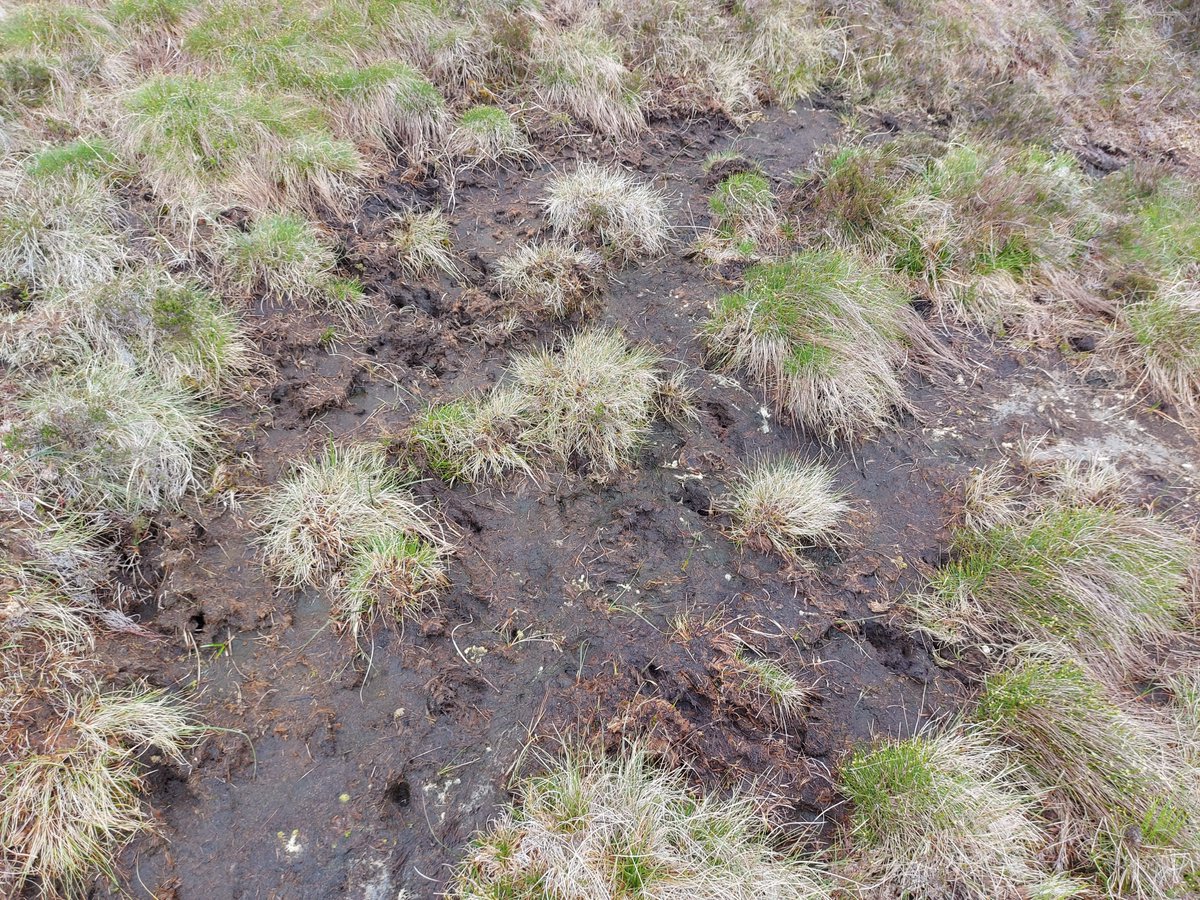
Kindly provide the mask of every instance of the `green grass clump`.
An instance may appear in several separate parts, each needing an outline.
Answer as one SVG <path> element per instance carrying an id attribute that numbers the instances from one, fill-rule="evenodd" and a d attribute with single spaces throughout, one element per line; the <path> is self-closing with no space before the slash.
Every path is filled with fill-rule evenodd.
<path id="1" fill-rule="evenodd" d="M 252 365 L 253 351 L 236 318 L 213 293 L 194 281 L 164 280 L 147 284 L 141 297 L 134 291 L 123 292 L 118 299 L 111 285 L 106 297 L 98 298 L 98 304 L 108 304 L 104 311 L 116 325 L 116 316 L 123 307 L 143 329 L 139 354 L 148 360 L 149 367 L 165 379 L 177 382 L 202 393 L 217 393 L 233 375 L 249 370 Z M 143 328 L 147 315 L 151 328 Z"/>
<path id="2" fill-rule="evenodd" d="M 1145 295 L 1128 300 L 1121 306 L 1117 320 L 1118 325 L 1108 342 L 1123 364 L 1129 367 L 1131 379 L 1147 387 L 1154 397 L 1173 403 L 1192 414 L 1200 410 L 1200 290 L 1180 283 L 1160 287 Z"/>
<path id="3" fill-rule="evenodd" d="M 186 35 L 184 45 L 190 52 L 228 66 L 252 84 L 266 90 L 303 94 L 329 111 L 343 135 L 384 148 L 398 144 L 418 153 L 440 138 L 447 120 L 445 100 L 435 85 L 412 65 L 399 59 L 379 58 L 388 35 L 402 44 L 405 20 L 424 19 L 424 11 L 407 4 L 365 4 L 333 2 L 314 10 L 308 4 L 291 0 L 276 5 L 270 15 L 263 15 L 259 6 L 235 0 L 214 5 Z"/>
<path id="4" fill-rule="evenodd" d="M 902 286 L 878 267 L 851 254 L 831 249 L 802 252 L 779 262 L 757 265 L 746 271 L 744 288 L 721 298 L 706 327 L 707 342 L 718 365 L 726 371 L 745 370 L 760 384 L 776 411 L 815 432 L 837 438 L 862 433 L 891 422 L 895 410 L 907 407 L 899 372 L 907 359 L 906 330 L 916 326 Z"/>
<path id="5" fill-rule="evenodd" d="M 266 185 L 259 205 L 265 209 L 270 203 L 272 187 L 285 205 L 307 211 L 318 211 L 322 206 L 336 210 L 344 210 L 356 194 L 357 182 L 365 172 L 366 166 L 362 155 L 351 141 L 334 138 L 326 131 L 303 133 L 273 153 L 272 184 Z"/>
<path id="6" fill-rule="evenodd" d="M 354 318 L 366 310 L 370 305 L 370 301 L 361 282 L 357 279 L 351 278 L 331 278 L 325 286 L 321 298 L 325 306 L 333 312 L 345 317 Z"/>
<path id="7" fill-rule="evenodd" d="M 1141 267 L 1153 275 L 1169 279 L 1177 279 L 1200 268 L 1200 190 L 1190 183 L 1174 177 L 1164 177 L 1155 182 L 1152 187 L 1129 199 L 1130 218 L 1116 233 L 1116 247 L 1119 257 L 1128 263 Z M 1133 176 L 1125 176 L 1126 181 L 1133 182 Z"/>
<path id="8" fill-rule="evenodd" d="M 117 854 L 135 835 L 154 829 L 153 820 L 139 802 L 145 769 L 141 759 L 152 750 L 181 766 L 186 765 L 185 754 L 202 730 L 192 723 L 188 708 L 159 691 L 142 688 L 107 692 L 93 686 L 73 697 L 53 746 L 42 749 L 8 747 L 0 762 L 0 859 L 17 890 L 35 883 L 44 895 L 85 896 L 98 872 L 117 883 Z"/>
<path id="9" fill-rule="evenodd" d="M 1013 152 L 984 144 L 958 143 L 939 148 L 919 139 L 908 138 L 877 147 L 846 148 L 831 157 L 806 185 L 810 204 L 823 230 L 841 244 L 861 248 L 881 258 L 953 317 L 998 329 L 1030 313 L 1030 295 L 1037 284 L 1076 265 L 1086 242 L 1097 230 L 1098 217 L 1085 176 L 1071 157 L 1047 153 L 1036 146 Z"/>
<path id="10" fill-rule="evenodd" d="M 104 18 L 83 6 L 76 6 L 63 3 L 37 2 L 12 6 L 0 20 L 0 52 L 12 52 L 38 55 L 44 57 L 66 57 L 85 52 L 98 58 L 115 38 L 114 31 Z"/>
<path id="11" fill-rule="evenodd" d="M 0 59 L 0 110 L 4 111 L 19 112 L 22 108 L 36 108 L 45 104 L 50 98 L 54 85 L 54 74 L 44 62 L 30 57 L 11 55 Z"/>
<path id="12" fill-rule="evenodd" d="M 709 199 L 709 206 L 714 233 L 701 241 L 701 252 L 715 262 L 723 262 L 730 259 L 753 259 L 776 252 L 784 242 L 787 231 L 775 207 L 775 198 L 767 179 L 757 172 L 742 172 L 729 176 L 719 183 Z"/>
<path id="13" fill-rule="evenodd" d="M 115 24 L 134 29 L 172 28 L 179 25 L 190 10 L 195 7 L 197 0 L 113 0 L 109 7 L 108 16 Z"/>
<path id="14" fill-rule="evenodd" d="M 122 164 L 112 143 L 106 137 L 95 136 L 51 146 L 30 155 L 25 162 L 26 171 L 35 179 L 76 173 L 99 178 L 122 171 Z"/>
<path id="15" fill-rule="evenodd" d="M 274 489 L 263 506 L 261 546 L 266 567 L 286 586 L 316 585 L 332 576 L 343 574 L 364 540 L 405 537 L 432 545 L 443 553 L 449 549 L 444 528 L 425 505 L 415 499 L 401 471 L 390 464 L 380 449 L 363 443 L 339 449 L 332 447 L 316 458 L 299 463 Z"/>
<path id="16" fill-rule="evenodd" d="M 1096 495 L 1087 486 L 1097 473 L 1089 467 L 1073 467 L 1063 462 L 1041 483 L 1003 473 L 995 474 L 1001 494 L 981 499 L 975 522 L 962 525 L 953 535 L 953 560 L 935 576 L 927 592 L 912 602 L 919 622 L 930 632 L 947 639 L 1005 643 L 1024 640 L 1062 641 L 1100 671 L 1113 673 L 1119 681 L 1143 676 L 1148 671 L 1155 647 L 1168 642 L 1184 628 L 1190 604 L 1191 574 L 1199 555 L 1188 534 L 1158 517 L 1130 508 L 1109 488 Z"/>
<path id="17" fill-rule="evenodd" d="M 320 298 L 328 291 L 335 265 L 333 249 L 316 227 L 302 218 L 287 213 L 263 216 L 244 231 L 232 228 L 225 230 L 221 239 L 223 263 L 233 283 L 246 293 L 261 289 L 277 296 L 304 299 Z"/>
<path id="18" fill-rule="evenodd" d="M 857 751 L 839 771 L 839 786 L 851 804 L 848 836 L 854 850 L 844 861 L 850 879 L 868 885 L 881 896 L 918 897 L 942 900 L 1042 896 L 1038 891 L 1049 879 L 1036 858 L 1047 839 L 1037 824 L 1034 797 L 1021 789 L 1018 775 L 1005 749 L 991 742 L 977 730 L 953 729 L 938 735 L 917 737 Z"/>
<path id="19" fill-rule="evenodd" d="M 750 801 L 739 796 L 699 797 L 688 789 L 683 773 L 656 768 L 640 748 L 633 748 L 616 760 L 584 752 L 568 753 L 562 760 L 549 763 L 546 773 L 520 781 L 517 801 L 475 839 L 455 874 L 449 896 L 463 900 L 482 898 L 617 897 L 778 898 L 782 900 L 822 900 L 832 895 L 820 873 L 813 866 L 772 849 L 770 835 Z"/>
<path id="20" fill-rule="evenodd" d="M 1193 416 L 1200 407 L 1200 280 L 1200 191 L 1186 181 L 1131 166 L 1128 171 L 1107 177 L 1101 187 L 1117 222 L 1100 243 L 1107 293 L 1117 311 L 1102 347 L 1137 389 L 1145 389 L 1151 399 L 1175 405 L 1184 413 Z"/>
<path id="21" fill-rule="evenodd" d="M 814 93 L 833 68 L 837 60 L 835 32 L 823 23 L 817 10 L 807 3 L 794 0 L 769 0 L 760 3 L 739 5 L 738 9 L 744 20 L 743 25 L 750 37 L 746 62 L 761 72 L 761 76 L 783 106 L 790 106 L 802 97 Z"/>
<path id="22" fill-rule="evenodd" d="M 186 207 L 212 205 L 235 190 L 230 182 L 265 165 L 270 150 L 306 135 L 323 133 L 326 128 L 325 116 L 315 107 L 294 98 L 253 93 L 231 79 L 219 76 L 156 75 L 130 91 L 124 99 L 127 115 L 121 125 L 129 150 L 141 159 L 149 180 L 163 198 Z"/>
<path id="23" fill-rule="evenodd" d="M 430 408 L 412 425 L 410 436 L 422 449 L 430 466 L 437 475 L 449 483 L 462 482 L 472 483 L 499 478 L 513 471 L 530 473 L 532 468 L 519 444 L 524 422 L 525 404 L 520 392 L 499 388 L 482 397 L 466 397 Z"/>
<path id="24" fill-rule="evenodd" d="M 254 354 L 237 318 L 224 306 L 218 297 L 194 281 L 178 279 L 152 265 L 70 293 L 39 300 L 24 310 L 10 315 L 9 324 L 16 332 L 10 340 L 0 339 L 0 352 L 9 363 L 33 370 L 66 366 L 85 355 L 130 361 L 169 384 L 202 394 L 218 395 L 234 376 L 252 369 Z"/>
<path id="25" fill-rule="evenodd" d="M 394 625 L 405 619 L 418 616 L 449 583 L 445 573 L 444 550 L 429 542 L 413 537 L 400 529 L 369 535 L 357 542 L 335 584 L 331 606 L 331 615 L 336 625 L 353 636 L 356 644 L 379 623 Z"/>
<path id="26" fill-rule="evenodd" d="M 478 165 L 506 158 L 521 158 L 531 156 L 532 152 L 528 139 L 509 114 L 499 107 L 487 105 L 475 105 L 463 112 L 448 136 L 446 150 L 451 157 L 467 165 Z"/>
<path id="27" fill-rule="evenodd" d="M 314 86 L 314 92 L 341 104 L 340 115 L 351 133 L 374 138 L 383 145 L 397 141 L 417 154 L 441 138 L 448 120 L 445 99 L 435 85 L 416 69 L 401 61 L 389 60 L 364 66 L 340 68 L 322 76 Z"/>
<path id="28" fill-rule="evenodd" d="M 91 509 L 132 516 L 154 509 L 176 506 L 198 482 L 202 459 L 216 446 L 216 423 L 188 392 L 119 363 L 93 359 L 34 384 L 21 400 L 17 448 L 23 457 L 22 469 L 39 482 L 43 490 L 75 509 Z"/>
<path id="29" fill-rule="evenodd" d="M 1070 864 L 1080 870 L 1093 872 L 1107 897 L 1167 898 L 1178 895 L 1196 877 L 1200 854 L 1200 788 L 1196 768 L 1177 749 L 1175 727 L 1152 711 L 1133 713 L 1118 705 L 1081 666 L 1050 650 L 1020 648 L 1003 670 L 987 678 L 976 719 L 1010 746 L 1051 809 L 1059 809 Z"/>
<path id="30" fill-rule="evenodd" d="M 292 89 L 308 87 L 321 72 L 343 60 L 350 49 L 350 41 L 366 41 L 365 31 L 338 33 L 325 7 L 312 8 L 296 0 L 287 0 L 274 4 L 269 12 L 251 3 L 233 0 L 206 5 L 201 16 L 184 36 L 183 48 L 190 53 L 233 70 L 249 83 Z"/>

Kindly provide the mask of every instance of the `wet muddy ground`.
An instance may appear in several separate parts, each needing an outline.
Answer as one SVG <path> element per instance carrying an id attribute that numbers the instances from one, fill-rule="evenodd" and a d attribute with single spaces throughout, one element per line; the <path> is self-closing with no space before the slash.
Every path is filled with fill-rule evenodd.
<path id="1" fill-rule="evenodd" d="M 1134 473 L 1144 494 L 1191 520 L 1196 474 L 1192 439 L 1161 413 L 1146 410 L 1102 371 L 1050 351 L 1021 351 L 933 323 L 936 333 L 972 364 L 958 380 L 936 385 L 912 376 L 913 408 L 896 429 L 854 446 L 820 444 L 773 420 L 753 385 L 705 371 L 700 331 L 710 303 L 737 282 L 737 273 L 708 271 L 686 254 L 693 228 L 706 224 L 705 155 L 733 145 L 762 166 L 783 194 L 817 148 L 837 138 L 834 114 L 803 107 L 772 114 L 739 136 L 706 120 L 658 124 L 654 138 L 624 155 L 577 138 L 542 148 L 546 160 L 523 170 L 471 174 L 459 182 L 451 215 L 463 278 L 413 282 L 401 276 L 386 250 L 386 217 L 400 208 L 447 201 L 446 184 L 428 173 L 396 172 L 375 188 L 354 222 L 338 224 L 346 272 L 361 276 L 375 302 L 378 318 L 358 327 L 259 304 L 245 310 L 271 365 L 251 397 L 223 411 L 236 453 L 218 469 L 212 497 L 160 522 L 131 552 L 141 620 L 159 639 L 113 636 L 106 651 L 116 680 L 140 677 L 194 691 L 199 714 L 218 730 L 203 742 L 191 771 L 160 770 L 151 777 L 150 796 L 164 834 L 135 842 L 121 861 L 134 897 L 212 898 L 436 897 L 471 833 L 497 812 L 513 767 L 537 765 L 527 747 L 575 733 L 641 737 L 666 758 L 689 764 L 707 789 L 754 781 L 777 821 L 795 824 L 800 841 L 827 841 L 839 814 L 828 774 L 847 749 L 874 736 L 908 734 L 969 701 L 979 659 L 949 663 L 905 627 L 903 600 L 942 558 L 962 476 L 1026 437 L 1048 432 L 1072 453 L 1100 452 Z M 633 471 L 603 484 L 576 475 L 452 489 L 426 475 L 416 491 L 436 500 L 461 533 L 441 610 L 418 627 L 377 634 L 368 664 L 328 625 L 326 600 L 318 591 L 279 592 L 256 559 L 255 499 L 294 461 L 336 438 L 398 436 L 423 406 L 497 381 L 512 351 L 553 341 L 555 328 L 535 321 L 508 333 L 488 278 L 498 258 L 544 227 L 537 204 L 552 173 L 594 156 L 617 158 L 652 178 L 671 195 L 678 240 L 669 255 L 611 271 L 596 320 L 652 345 L 690 372 L 701 420 L 688 431 L 660 423 Z M 789 572 L 778 559 L 735 547 L 709 508 L 738 460 L 785 450 L 832 462 L 855 505 L 848 541 Z M 783 724 L 741 691 L 730 673 L 734 636 L 786 663 L 815 686 L 804 721 Z"/>

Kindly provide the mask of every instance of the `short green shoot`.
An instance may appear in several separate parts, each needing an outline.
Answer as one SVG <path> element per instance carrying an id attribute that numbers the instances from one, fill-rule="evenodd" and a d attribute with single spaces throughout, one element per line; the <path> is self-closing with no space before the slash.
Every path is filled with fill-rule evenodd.
<path id="1" fill-rule="evenodd" d="M 814 686 L 804 682 L 775 659 L 740 650 L 736 654 L 737 661 L 744 673 L 738 688 L 756 698 L 761 711 L 769 712 L 774 721 L 784 726 L 801 721 L 814 695 Z"/>
<path id="2" fill-rule="evenodd" d="M 786 241 L 786 229 L 775 208 L 775 199 L 767 179 L 755 172 L 742 172 L 731 175 L 720 182 L 708 200 L 713 230 L 700 239 L 699 252 L 711 262 L 718 264 L 732 260 L 751 260 L 775 254 Z"/>

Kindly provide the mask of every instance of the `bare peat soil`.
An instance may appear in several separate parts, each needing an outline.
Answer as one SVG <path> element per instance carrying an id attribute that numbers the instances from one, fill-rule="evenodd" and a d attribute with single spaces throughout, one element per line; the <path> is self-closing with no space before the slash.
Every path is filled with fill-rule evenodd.
<path id="1" fill-rule="evenodd" d="M 877 735 L 906 735 L 968 703 L 981 659 L 946 660 L 907 627 L 902 602 L 941 560 L 961 477 L 1023 438 L 1048 432 L 1071 453 L 1100 452 L 1136 475 L 1145 495 L 1190 521 L 1196 457 L 1191 436 L 1114 388 L 1103 370 L 1048 352 L 1020 351 L 933 323 L 936 332 L 971 364 L 956 383 L 910 382 L 914 408 L 898 428 L 854 446 L 819 444 L 768 414 L 755 385 L 706 372 L 700 332 L 710 302 L 737 284 L 738 272 L 708 272 L 686 253 L 696 228 L 707 223 L 705 155 L 732 146 L 760 164 L 782 192 L 838 129 L 831 112 L 804 107 L 773 113 L 740 135 L 708 119 L 658 124 L 651 140 L 613 151 L 579 138 L 540 148 L 546 160 L 522 170 L 471 174 L 459 182 L 451 212 L 463 278 L 414 282 L 401 275 L 387 248 L 385 219 L 399 208 L 449 202 L 446 184 L 427 173 L 397 171 L 377 185 L 352 223 L 336 223 L 347 273 L 361 276 L 377 306 L 376 320 L 354 329 L 296 310 L 258 305 L 245 311 L 271 367 L 254 399 L 223 411 L 236 452 L 217 475 L 222 495 L 163 519 L 131 552 L 143 624 L 161 639 L 113 635 L 104 649 L 114 680 L 136 677 L 195 691 L 198 713 L 219 730 L 203 742 L 191 771 L 158 770 L 148 782 L 164 836 L 138 840 L 121 860 L 130 895 L 164 898 L 435 898 L 471 834 L 497 813 L 514 767 L 537 765 L 526 747 L 572 735 L 639 736 L 666 758 L 689 764 L 705 789 L 755 782 L 780 822 L 814 825 L 796 832 L 810 842 L 830 840 L 839 815 L 829 773 L 846 749 Z M 631 472 L 602 484 L 579 474 L 452 490 L 427 474 L 416 490 L 436 500 L 462 534 L 441 611 L 421 626 L 377 635 L 368 665 L 327 625 L 327 601 L 318 591 L 279 592 L 256 559 L 255 499 L 297 459 L 335 440 L 399 435 L 423 405 L 495 383 L 512 351 L 554 341 L 555 329 L 535 322 L 509 335 L 495 328 L 506 312 L 489 285 L 497 258 L 543 230 L 539 201 L 552 174 L 598 155 L 637 168 L 670 193 L 678 240 L 670 254 L 611 271 L 597 318 L 688 368 L 702 415 L 690 432 L 660 424 Z M 848 542 L 795 570 L 730 543 L 709 506 L 737 462 L 785 450 L 834 463 L 855 505 Z M 779 658 L 817 687 L 801 723 L 780 723 L 743 691 L 731 666 L 732 634 Z"/>

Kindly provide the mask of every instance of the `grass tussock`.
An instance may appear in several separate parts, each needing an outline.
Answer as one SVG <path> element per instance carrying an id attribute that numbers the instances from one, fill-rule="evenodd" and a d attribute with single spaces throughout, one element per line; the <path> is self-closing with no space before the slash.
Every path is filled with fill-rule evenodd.
<path id="1" fill-rule="evenodd" d="M 421 276 L 437 271 L 452 276 L 459 274 L 452 255 L 452 235 L 450 223 L 438 209 L 423 212 L 411 211 L 395 216 L 392 221 L 391 237 L 399 265 L 410 276 Z"/>
<path id="2" fill-rule="evenodd" d="M 474 481 L 501 476 L 512 471 L 533 472 L 535 460 L 564 467 L 585 466 L 595 477 L 605 477 L 628 465 L 659 414 L 665 414 L 673 382 L 662 373 L 659 355 L 648 349 L 630 345 L 618 332 L 588 329 L 571 336 L 560 349 L 537 350 L 517 356 L 510 365 L 506 382 L 483 396 L 466 398 L 431 408 L 414 425 L 409 434 L 422 447 L 433 470 L 448 481 Z"/>
<path id="3" fill-rule="evenodd" d="M 601 135 L 618 139 L 629 139 L 645 126 L 643 96 L 638 77 L 627 69 L 616 46 L 601 30 L 586 22 L 569 29 L 541 29 L 533 38 L 531 60 L 538 98 L 547 108 L 565 113 Z"/>
<path id="4" fill-rule="evenodd" d="M 719 183 L 709 199 L 712 231 L 700 238 L 698 250 L 703 257 L 716 264 L 740 260 L 751 261 L 776 255 L 784 246 L 792 229 L 784 223 L 776 208 L 775 198 L 767 179 L 756 171 L 732 174 Z"/>
<path id="5" fill-rule="evenodd" d="M 521 441 L 527 410 L 526 400 L 519 391 L 502 387 L 482 396 L 469 396 L 429 408 L 411 427 L 410 436 L 421 449 L 434 472 L 445 481 L 473 483 L 501 478 L 512 472 L 531 474 L 533 470 Z"/>
<path id="6" fill-rule="evenodd" d="M 669 236 L 665 197 L 653 187 L 625 171 L 584 162 L 572 172 L 560 176 L 551 183 L 544 204 L 549 222 L 557 235 L 577 240 L 594 239 L 604 248 L 622 257 L 657 256 L 667 248 Z"/>
<path id="7" fill-rule="evenodd" d="M 299 463 L 272 492 L 263 507 L 261 544 L 265 565 L 287 588 L 318 584 L 352 560 L 360 541 L 378 537 L 404 536 L 425 541 L 443 550 L 448 549 L 445 528 L 438 523 L 431 510 L 412 495 L 400 470 L 393 466 L 378 447 L 357 443 L 344 448 L 331 447 L 316 458 Z"/>
<path id="8" fill-rule="evenodd" d="M 542 450 L 564 463 L 585 459 L 598 473 L 613 473 L 627 462 L 647 435 L 656 414 L 658 391 L 663 382 L 659 355 L 648 349 L 631 345 L 615 331 L 591 330 L 575 334 L 559 351 L 541 350 L 516 357 L 509 368 L 514 388 L 528 405 L 521 443 Z"/>
<path id="9" fill-rule="evenodd" d="M 378 146 L 385 147 L 396 140 L 418 159 L 443 137 L 448 121 L 445 99 L 436 86 L 421 72 L 404 62 L 393 60 L 387 60 L 370 65 L 345 68 L 326 77 L 319 85 L 319 92 L 339 103 L 343 131 L 371 137 Z"/>
<path id="10" fill-rule="evenodd" d="M 87 7 L 47 2 L 32 2 L 11 6 L 0 21 L 0 59 L 19 81 L 27 81 L 31 76 L 42 83 L 34 95 L 38 104 L 52 98 L 68 103 L 74 99 L 73 95 L 90 82 L 115 83 L 127 74 L 119 52 L 122 42 L 116 30 L 102 14 Z M 18 106 L 24 99 L 17 97 Z"/>
<path id="11" fill-rule="evenodd" d="M 0 167 L 0 279 L 38 291 L 75 289 L 106 278 L 125 260 L 128 252 L 116 229 L 117 203 L 104 179 L 67 167 L 60 171 L 35 174 L 11 163 Z"/>
<path id="12" fill-rule="evenodd" d="M 463 165 L 470 167 L 493 163 L 503 160 L 518 160 L 532 157 L 533 151 L 528 138 L 508 113 L 499 107 L 487 105 L 475 105 L 464 111 L 458 118 L 447 138 L 446 151 L 449 156 Z"/>
<path id="13" fill-rule="evenodd" d="M 46 683 L 71 684 L 79 678 L 78 661 L 95 649 L 95 631 L 94 610 L 69 594 L 67 584 L 34 564 L 19 565 L 7 564 L 0 568 L 0 584 L 4 589 L 4 600 L 0 604 L 0 622 L 5 630 L 6 640 L 0 651 L 0 679 L 11 677 L 19 683 L 27 672 L 37 671 L 39 679 Z M 16 698 L 23 692 L 15 684 L 12 689 Z M 85 604 L 92 599 L 90 594 L 83 594 Z"/>
<path id="14" fill-rule="evenodd" d="M 1131 170 L 1110 176 L 1103 184 L 1103 192 L 1119 218 L 1116 225 L 1106 237 L 1104 248 L 1129 270 L 1170 282 L 1200 275 L 1200 188 L 1191 182 L 1175 176 L 1148 171 L 1135 166 Z"/>
<path id="15" fill-rule="evenodd" d="M 769 87 L 781 105 L 790 106 L 802 97 L 814 94 L 835 67 L 841 47 L 834 28 L 822 21 L 819 8 L 810 3 L 785 0 L 753 0 L 739 6 L 743 19 L 742 26 L 750 35 L 746 61 L 759 71 L 761 80 Z"/>
<path id="16" fill-rule="evenodd" d="M 293 95 L 273 95 L 256 92 L 225 75 L 157 75 L 129 90 L 123 99 L 124 113 L 119 122 L 120 139 L 127 152 L 139 161 L 142 172 L 160 197 L 189 219 L 213 214 L 235 200 L 261 211 L 274 200 L 289 198 L 301 202 L 312 196 L 335 197 L 362 167 L 352 146 L 334 141 L 321 109 Z"/>
<path id="17" fill-rule="evenodd" d="M 771 848 L 770 835 L 749 799 L 739 796 L 701 798 L 690 791 L 681 772 L 657 769 L 640 748 L 633 748 L 617 760 L 578 751 L 548 765 L 546 773 L 520 782 L 517 802 L 475 840 L 456 872 L 450 896 L 464 900 L 500 897 L 528 898 L 546 896 L 569 898 L 690 896 L 700 898 L 815 900 L 831 896 L 828 888 L 815 868 Z"/>
<path id="18" fill-rule="evenodd" d="M 1165 898 L 1178 895 L 1195 879 L 1200 858 L 1200 808 L 1196 767 L 1178 750 L 1176 730 L 1165 716 L 1119 705 L 1083 667 L 1054 650 L 1026 646 L 1016 650 L 1004 669 L 988 678 L 977 714 L 979 721 L 1012 748 L 1034 784 L 1062 820 L 1060 841 L 1072 867 L 1093 873 L 1106 897 Z"/>
<path id="19" fill-rule="evenodd" d="M 316 226 L 299 216 L 288 214 L 272 214 L 255 221 L 245 230 L 230 227 L 223 229 L 218 239 L 224 273 L 231 285 L 246 295 L 265 294 L 278 299 L 289 299 L 312 302 L 344 315 L 353 315 L 361 311 L 369 302 L 360 284 L 356 280 L 340 278 L 335 273 L 336 259 L 332 243 Z"/>
<path id="20" fill-rule="evenodd" d="M 1146 389 L 1151 396 L 1175 405 L 1192 417 L 1200 412 L 1200 282 L 1168 284 L 1155 289 L 1144 296 L 1129 300 L 1121 305 L 1116 320 L 1116 326 L 1106 338 L 1105 347 L 1130 373 L 1130 377 L 1140 389 Z"/>
<path id="21" fill-rule="evenodd" d="M 1189 535 L 1169 522 L 1124 503 L 1120 477 L 1102 464 L 1049 459 L 1037 470 L 1019 474 L 1002 467 L 985 471 L 968 486 L 967 520 L 953 532 L 952 560 L 935 576 L 928 590 L 912 602 L 919 624 L 944 640 L 1006 644 L 1027 640 L 1064 642 L 1091 666 L 1122 681 L 1142 677 L 1150 671 L 1155 648 L 1168 643 L 1187 626 L 1198 550 Z"/>
<path id="22" fill-rule="evenodd" d="M 1200 403 L 1200 279 L 1200 191 L 1182 179 L 1134 169 L 1108 177 L 1101 187 L 1116 222 L 1102 240 L 1104 292 L 1116 312 L 1101 347 L 1118 368 L 1127 372 L 1130 381 L 1153 399 L 1171 404 L 1189 416 L 1196 416 Z"/>
<path id="23" fill-rule="evenodd" d="M 837 488 L 833 471 L 821 464 L 805 462 L 791 455 L 758 461 L 738 471 L 731 491 L 720 499 L 716 506 L 733 520 L 730 532 L 735 540 L 761 552 L 776 552 L 791 560 L 799 560 L 802 549 L 833 542 L 850 508 L 844 493 Z"/>
<path id="24" fill-rule="evenodd" d="M 448 118 L 446 99 L 421 67 L 437 70 L 440 54 L 428 42 L 449 38 L 456 27 L 452 11 L 415 3 L 338 2 L 315 5 L 296 0 L 276 4 L 269 16 L 245 0 L 210 3 L 187 31 L 183 41 L 184 50 L 214 66 L 228 70 L 262 94 L 293 94 L 324 110 L 337 134 L 380 151 L 405 150 L 417 159 L 442 138 Z M 453 51 L 448 42 L 440 49 Z"/>
<path id="25" fill-rule="evenodd" d="M 203 462 L 216 445 L 216 423 L 188 392 L 162 382 L 152 374 L 133 370 L 120 362 L 92 359 L 75 368 L 60 371 L 31 386 L 19 402 L 18 427 L 7 438 L 6 449 L 20 472 L 32 479 L 40 488 L 76 509 L 97 510 L 126 515 L 176 506 L 198 482 Z"/>
<path id="26" fill-rule="evenodd" d="M 532 306 L 534 310 L 550 318 L 560 319 L 575 315 L 587 316 L 598 304 L 603 275 L 603 263 L 599 255 L 588 249 L 574 247 L 561 241 L 551 241 L 540 245 L 525 245 L 499 260 L 495 279 L 502 296 L 521 306 Z"/>
<path id="27" fill-rule="evenodd" d="M 256 357 L 238 319 L 214 294 L 195 281 L 179 279 L 153 265 L 87 287 L 41 299 L 20 310 L 0 318 L 0 359 L 33 372 L 67 366 L 86 355 L 126 361 L 170 384 L 204 395 L 220 395 L 236 376 L 249 372 L 256 366 Z"/>
<path id="28" fill-rule="evenodd" d="M 745 371 L 758 383 L 776 411 L 817 434 L 833 437 L 851 437 L 891 423 L 896 411 L 907 407 L 900 375 L 908 355 L 908 334 L 919 325 L 909 307 L 904 289 L 885 272 L 861 258 L 834 249 L 802 252 L 779 262 L 756 265 L 746 271 L 743 289 L 720 298 L 707 324 L 706 336 L 714 361 L 725 371 Z"/>
<path id="29" fill-rule="evenodd" d="M 1035 798 L 1024 790 L 1010 754 L 978 730 L 955 728 L 936 735 L 916 737 L 856 751 L 839 772 L 839 787 L 852 805 L 848 827 L 853 853 L 843 860 L 848 878 L 861 885 L 862 897 L 921 897 L 937 900 L 1072 896 L 1042 891 L 1050 879 L 1037 858 L 1047 838 L 1039 826 Z"/>
<path id="30" fill-rule="evenodd" d="M 390 530 L 379 533 L 369 534 L 356 542 L 344 569 L 338 576 L 332 592 L 331 616 L 340 629 L 351 634 L 357 643 L 379 623 L 396 623 L 419 616 L 449 584 L 444 562 L 444 550 L 435 544 L 400 530 Z"/>
<path id="31" fill-rule="evenodd" d="M 67 714 L 56 734 L 42 746 L 7 747 L 0 776 L 0 859 L 13 874 L 16 888 L 35 881 L 44 893 L 83 896 L 97 870 L 115 881 L 117 852 L 134 836 L 154 827 L 139 798 L 144 770 L 139 757 L 151 748 L 178 764 L 185 765 L 185 753 L 199 733 L 187 708 L 162 692 L 138 688 L 108 693 L 90 687 L 72 698 Z"/>
<path id="32" fill-rule="evenodd" d="M 801 679 L 779 660 L 747 651 L 739 648 L 734 655 L 741 673 L 737 688 L 755 699 L 760 713 L 767 712 L 773 721 L 785 727 L 789 724 L 801 721 L 815 694 L 814 684 Z"/>
<path id="33" fill-rule="evenodd" d="M 829 157 L 807 184 L 809 207 L 817 216 L 817 227 L 842 246 L 854 247 L 880 259 L 930 299 L 948 317 L 998 330 L 1039 313 L 1031 300 L 1038 287 L 1073 269 L 1098 225 L 1098 214 L 1082 172 L 1074 159 L 1032 147 L 1014 152 L 982 143 L 959 142 L 942 147 L 907 139 L 878 146 L 846 148 Z"/>
<path id="34" fill-rule="evenodd" d="M 101 182 L 130 174 L 111 141 L 102 135 L 95 135 L 61 143 L 50 144 L 32 152 L 25 158 L 23 166 L 27 174 L 36 180 L 71 175 L 90 177 Z"/>

